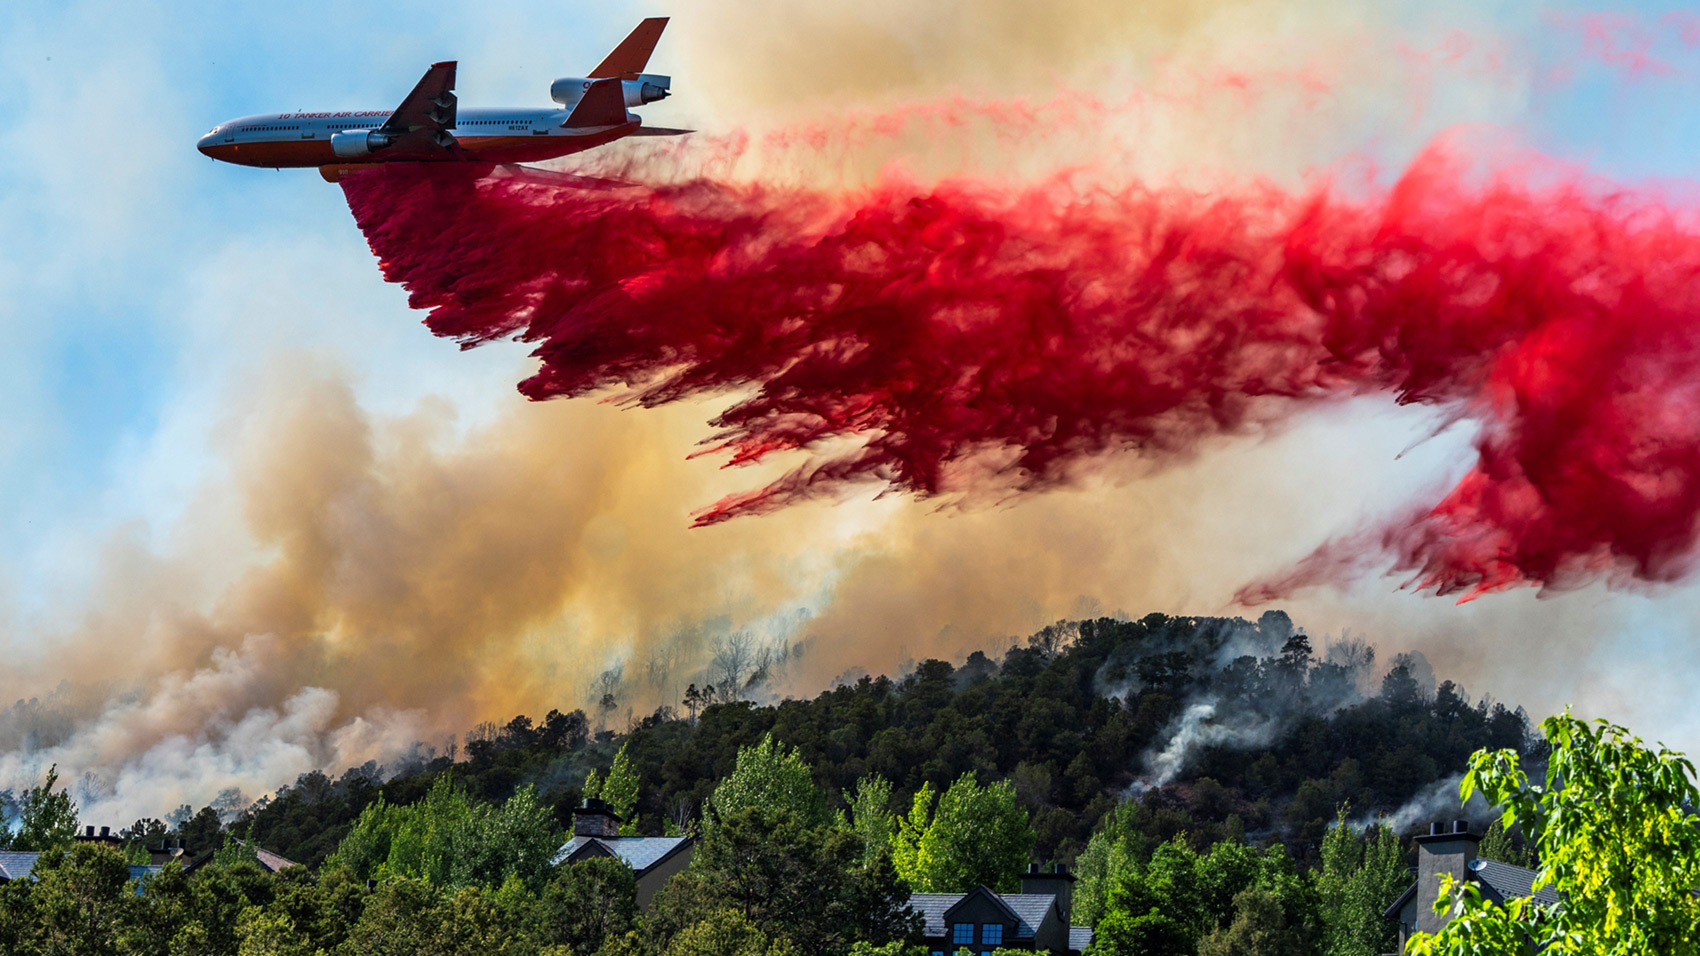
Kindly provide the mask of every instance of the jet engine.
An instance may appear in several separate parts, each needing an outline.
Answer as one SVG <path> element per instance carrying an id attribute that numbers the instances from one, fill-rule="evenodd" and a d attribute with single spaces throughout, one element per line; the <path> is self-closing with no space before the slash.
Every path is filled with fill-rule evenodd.
<path id="1" fill-rule="evenodd" d="M 331 136 L 330 141 L 335 156 L 346 159 L 358 158 L 369 155 L 390 145 L 390 137 L 386 134 L 373 130 L 349 130 L 335 133 Z"/>
<path id="2" fill-rule="evenodd" d="M 655 74 L 628 74 L 621 81 L 626 107 L 637 107 L 663 99 L 670 95 L 670 76 Z M 555 80 L 550 89 L 551 99 L 565 107 L 572 107 L 576 105 L 595 80 L 581 77 L 568 77 Z"/>

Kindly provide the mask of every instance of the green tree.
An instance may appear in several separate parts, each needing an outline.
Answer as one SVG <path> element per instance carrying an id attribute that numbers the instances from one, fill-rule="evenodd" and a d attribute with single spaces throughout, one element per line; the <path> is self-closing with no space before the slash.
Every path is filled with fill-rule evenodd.
<path id="1" fill-rule="evenodd" d="M 1148 856 L 1150 842 L 1142 831 L 1139 804 L 1130 800 L 1122 800 L 1105 816 L 1075 863 L 1074 921 L 1085 926 L 1095 926 L 1104 914 L 1111 887 L 1135 870 Z"/>
<path id="2" fill-rule="evenodd" d="M 1244 890 L 1235 896 L 1233 903 L 1235 915 L 1229 926 L 1215 930 L 1199 942 L 1197 956 L 1306 956 L 1311 952 L 1308 934 L 1304 925 L 1291 923 L 1281 899 L 1270 890 L 1255 886 Z"/>
<path id="3" fill-rule="evenodd" d="M 71 843 L 77 833 L 78 819 L 76 807 L 68 792 L 54 789 L 59 779 L 55 764 L 47 771 L 43 785 L 26 791 L 22 797 L 18 828 L 11 841 L 11 849 L 17 851 L 43 851 Z"/>
<path id="4" fill-rule="evenodd" d="M 701 920 L 685 928 L 675 935 L 665 950 L 663 956 L 792 956 L 799 951 L 787 940 L 773 937 L 734 908 L 723 908 L 714 911 Z"/>
<path id="5" fill-rule="evenodd" d="M 1096 928 L 1087 956 L 1191 956 L 1194 952 L 1194 937 L 1178 922 L 1154 906 L 1136 914 L 1114 906 Z"/>
<path id="6" fill-rule="evenodd" d="M 896 817 L 891 808 L 892 784 L 880 775 L 866 775 L 859 780 L 850 807 L 850 825 L 862 837 L 864 845 L 864 862 L 870 862 L 881 853 L 889 852 L 893 835 L 896 831 Z"/>
<path id="7" fill-rule="evenodd" d="M 31 895 L 32 883 L 26 880 L 16 880 L 0 884 L 0 953 L 29 953 L 28 945 L 37 928 Z"/>
<path id="8" fill-rule="evenodd" d="M 634 811 L 638 800 L 640 784 L 639 777 L 632 765 L 627 753 L 628 745 L 623 744 L 613 760 L 606 778 L 600 783 L 599 796 L 622 821 L 619 832 L 623 836 L 638 836 Z"/>
<path id="9" fill-rule="evenodd" d="M 731 908 L 769 937 L 789 940 L 804 952 L 844 952 L 856 939 L 879 943 L 910 936 L 919 928 L 906 906 L 908 895 L 885 853 L 864 865 L 862 839 L 853 831 L 839 825 L 809 826 L 791 809 L 756 806 L 728 816 L 701 838 L 688 871 L 673 879 L 657 896 L 648 929 L 665 941 L 719 908 Z"/>
<path id="10" fill-rule="evenodd" d="M 1342 804 L 1337 813 L 1336 823 L 1325 836 L 1321 848 L 1322 865 L 1316 876 L 1318 894 L 1329 903 L 1321 912 L 1325 956 L 1372 956 L 1393 951 L 1397 942 L 1396 926 L 1382 915 L 1386 907 L 1408 886 L 1410 879 L 1397 835 L 1386 825 L 1374 825 L 1361 833 L 1348 822 L 1348 808 Z"/>
<path id="11" fill-rule="evenodd" d="M 617 858 L 599 857 L 560 867 L 556 875 L 545 888 L 533 911 L 533 934 L 540 944 L 562 946 L 573 953 L 593 953 L 609 939 L 617 939 L 636 927 L 638 913 L 636 881 L 632 870 Z"/>
<path id="12" fill-rule="evenodd" d="M 357 923 L 352 929 L 342 948 L 346 956 L 416 956 L 441 952 L 439 929 L 445 917 L 445 907 L 438 889 L 425 880 L 413 878 L 397 878 L 382 883 L 368 900 Z"/>
<path id="13" fill-rule="evenodd" d="M 1501 820 L 1495 820 L 1490 824 L 1481 841 L 1477 852 L 1479 857 L 1531 869 L 1535 867 L 1537 862 L 1532 851 L 1514 839 Z"/>
<path id="14" fill-rule="evenodd" d="M 1192 953 L 1201 942 L 1215 937 L 1217 947 L 1245 944 L 1249 940 L 1299 939 L 1308 953 L 1317 921 L 1315 896 L 1280 844 L 1261 852 L 1239 841 L 1220 841 L 1203 855 L 1193 850 L 1181 836 L 1158 847 L 1144 863 L 1130 865 L 1111 887 L 1095 934 L 1094 953 L 1133 956 L 1148 953 Z M 1270 916 L 1271 904 L 1281 911 L 1278 920 Z M 1259 895 L 1244 895 L 1255 888 Z"/>
<path id="15" fill-rule="evenodd" d="M 1525 896 L 1503 907 L 1483 899 L 1475 886 L 1444 879 L 1437 911 L 1451 911 L 1453 918 L 1439 934 L 1414 936 L 1408 950 L 1416 956 L 1468 956 L 1532 951 L 1580 956 L 1690 956 L 1700 950 L 1700 829 L 1689 809 L 1700 804 L 1691 761 L 1667 748 L 1650 749 L 1623 727 L 1600 721 L 1592 726 L 1566 712 L 1541 724 L 1551 750 L 1542 782 L 1531 782 L 1514 751 L 1476 752 L 1459 790 L 1464 801 L 1477 791 L 1502 811 L 1501 823 L 1518 827 L 1533 842 L 1540 861 L 1534 886 L 1550 886 L 1564 898 L 1561 904 L 1546 909 Z"/>
<path id="16" fill-rule="evenodd" d="M 335 853 L 325 862 L 325 870 L 347 869 L 356 879 L 418 878 L 442 887 L 484 886 L 499 887 L 511 876 L 517 876 L 531 886 L 542 886 L 552 872 L 552 858 L 562 842 L 551 811 L 537 800 L 534 788 L 524 787 L 500 806 L 473 800 L 444 775 L 418 803 L 397 807 L 380 800 L 367 807 Z"/>
<path id="17" fill-rule="evenodd" d="M 314 956 L 315 950 L 308 935 L 302 931 L 288 914 L 278 910 L 258 907 L 246 907 L 239 915 L 236 926 L 238 943 L 237 956 Z"/>
<path id="18" fill-rule="evenodd" d="M 67 847 L 61 845 L 45 851 L 37 861 L 31 875 L 34 885 L 29 892 L 34 923 L 27 945 L 15 951 L 68 956 L 98 956 L 121 953 L 120 938 L 124 934 L 136 896 L 131 885 L 129 871 L 120 854 L 103 846 L 86 843 Z"/>
<path id="19" fill-rule="evenodd" d="M 902 821 L 893 838 L 893 861 L 903 879 L 916 892 L 965 892 L 981 884 L 1001 892 L 1014 892 L 1036 841 L 1027 812 L 1018 802 L 1013 786 L 1006 780 L 982 788 L 971 772 L 958 778 L 933 807 L 934 795 L 930 785 L 924 785 L 914 798 L 910 815 Z"/>
<path id="20" fill-rule="evenodd" d="M 828 822 L 828 814 L 824 798 L 814 781 L 812 771 L 795 750 L 789 750 L 777 742 L 770 732 L 758 745 L 739 749 L 733 772 L 716 786 L 709 801 L 712 813 L 705 823 L 705 830 L 713 826 L 715 820 L 728 818 L 744 810 L 759 807 L 790 811 L 805 826 L 819 826 Z"/>
<path id="21" fill-rule="evenodd" d="M 850 949 L 849 956 L 928 956 L 929 951 L 924 944 L 901 941 L 893 941 L 878 945 L 863 941 L 857 941 Z"/>

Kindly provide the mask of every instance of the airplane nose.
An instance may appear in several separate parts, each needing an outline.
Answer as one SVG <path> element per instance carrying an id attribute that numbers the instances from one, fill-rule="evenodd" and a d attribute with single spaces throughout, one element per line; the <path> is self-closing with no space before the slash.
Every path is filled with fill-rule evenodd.
<path id="1" fill-rule="evenodd" d="M 216 138 L 214 133 L 208 133 L 200 138 L 197 143 L 197 147 L 198 151 L 205 155 L 211 156 L 211 149 Z"/>

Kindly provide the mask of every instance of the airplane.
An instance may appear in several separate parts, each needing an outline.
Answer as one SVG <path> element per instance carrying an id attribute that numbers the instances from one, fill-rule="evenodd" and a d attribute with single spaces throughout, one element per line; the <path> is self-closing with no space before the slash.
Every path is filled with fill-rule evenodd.
<path id="1" fill-rule="evenodd" d="M 669 18 L 646 18 L 587 76 L 560 78 L 551 85 L 552 108 L 458 108 L 455 86 L 456 61 L 434 63 L 397 109 L 258 114 L 220 123 L 199 140 L 197 150 L 213 159 L 245 166 L 279 168 L 317 167 L 325 180 L 333 183 L 365 166 L 395 162 L 467 162 L 490 168 L 550 159 L 594 148 L 627 136 L 675 136 L 692 131 L 645 126 L 629 109 L 669 97 L 671 77 L 643 72 Z"/>

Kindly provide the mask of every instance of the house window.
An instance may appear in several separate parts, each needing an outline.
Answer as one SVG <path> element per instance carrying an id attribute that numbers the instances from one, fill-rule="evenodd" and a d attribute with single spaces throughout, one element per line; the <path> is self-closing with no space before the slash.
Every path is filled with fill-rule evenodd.
<path id="1" fill-rule="evenodd" d="M 981 925 L 981 940 L 983 944 L 996 946 L 1003 943 L 1004 924 L 995 923 Z"/>
<path id="2" fill-rule="evenodd" d="M 973 944 L 973 932 L 974 926 L 970 923 L 957 923 L 953 925 L 953 944 L 962 945 Z"/>

